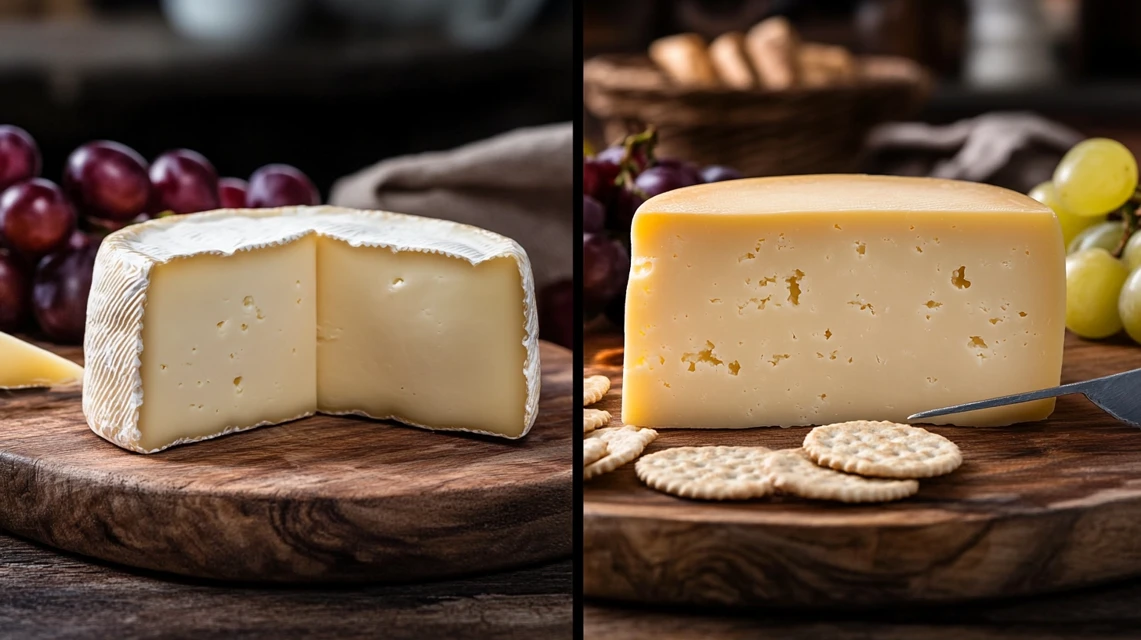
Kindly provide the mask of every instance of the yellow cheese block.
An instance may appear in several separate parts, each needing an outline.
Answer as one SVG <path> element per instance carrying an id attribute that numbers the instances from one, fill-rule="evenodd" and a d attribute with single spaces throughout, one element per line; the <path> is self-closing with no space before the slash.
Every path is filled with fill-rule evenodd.
<path id="1" fill-rule="evenodd" d="M 1064 334 L 1065 275 L 1060 226 L 1052 210 L 1021 194 L 984 184 L 921 178 L 826 175 L 741 180 L 684 188 L 651 198 L 636 212 L 632 230 L 632 265 L 626 305 L 623 423 L 647 427 L 732 428 L 809 425 L 859 419 L 900 421 L 921 410 L 1057 385 L 1060 380 Z M 943 423 L 978 426 L 1046 419 L 1053 410 L 1053 399 L 943 417 Z"/>
<path id="2" fill-rule="evenodd" d="M 80 382 L 83 377 L 83 368 L 73 362 L 0 331 L 0 388 L 9 389 L 60 386 Z"/>

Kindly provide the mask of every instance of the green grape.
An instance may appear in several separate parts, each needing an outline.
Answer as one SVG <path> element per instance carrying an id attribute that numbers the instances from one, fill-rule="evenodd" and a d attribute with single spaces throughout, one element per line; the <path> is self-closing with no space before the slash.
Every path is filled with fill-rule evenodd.
<path id="1" fill-rule="evenodd" d="M 1079 216 L 1072 213 L 1063 207 L 1052 182 L 1047 181 L 1036 186 L 1029 192 L 1029 196 L 1052 209 L 1058 218 L 1063 234 L 1064 246 L 1068 246 L 1080 232 L 1106 219 L 1104 215 L 1095 217 Z"/>
<path id="2" fill-rule="evenodd" d="M 1126 245 L 1122 258 L 1123 261 L 1131 272 L 1141 266 L 1141 232 L 1135 232 L 1130 238 Z"/>
<path id="3" fill-rule="evenodd" d="M 1112 253 L 1120 244 L 1124 231 L 1123 223 L 1116 221 L 1107 221 L 1090 227 L 1079 233 L 1069 244 L 1067 253 L 1071 254 L 1091 248 L 1101 248 Z"/>
<path id="4" fill-rule="evenodd" d="M 1119 297 L 1118 312 L 1127 333 L 1135 342 L 1141 343 L 1141 269 L 1133 271 L 1125 282 Z"/>
<path id="5" fill-rule="evenodd" d="M 1121 143 L 1105 138 L 1093 138 L 1082 141 L 1068 151 L 1055 169 L 1053 180 L 1059 199 L 1068 211 L 1081 216 L 1098 216 L 1112 212 L 1126 202 L 1134 193 L 1138 184 L 1138 167 L 1133 154 Z"/>
<path id="6" fill-rule="evenodd" d="M 1129 273 L 1124 264 L 1100 247 L 1077 252 L 1066 258 L 1066 327 L 1081 337 L 1097 339 L 1108 337 L 1120 331 L 1123 326 L 1118 310 L 1118 302 L 1123 285 Z"/>

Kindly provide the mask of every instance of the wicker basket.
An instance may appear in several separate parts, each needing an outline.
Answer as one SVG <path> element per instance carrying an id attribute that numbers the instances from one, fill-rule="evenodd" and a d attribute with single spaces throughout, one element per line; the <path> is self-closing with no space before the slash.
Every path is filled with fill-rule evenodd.
<path id="1" fill-rule="evenodd" d="M 857 169 L 862 142 L 870 129 L 881 122 L 910 118 L 920 110 L 930 91 L 930 77 L 918 64 L 900 57 L 860 57 L 858 79 L 847 85 L 777 91 L 686 88 L 670 84 L 646 56 L 610 55 L 593 58 L 584 64 L 584 100 L 589 111 L 602 121 L 607 141 L 615 141 L 652 123 L 659 131 L 658 154 L 703 163 L 733 166 L 748 176 L 784 175 L 810 173 L 849 172 Z"/>

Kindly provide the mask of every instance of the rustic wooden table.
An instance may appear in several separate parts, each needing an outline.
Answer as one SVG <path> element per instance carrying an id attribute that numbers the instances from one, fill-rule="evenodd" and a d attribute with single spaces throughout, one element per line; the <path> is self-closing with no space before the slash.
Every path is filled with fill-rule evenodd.
<path id="1" fill-rule="evenodd" d="M 694 638 L 826 638 L 830 640 L 915 638 L 934 639 L 981 638 L 985 639 L 1122 638 L 1141 637 L 1141 579 L 1133 580 L 1046 595 L 935 606 L 903 604 L 874 609 L 792 608 L 755 607 L 745 611 L 677 606 L 655 606 L 587 598 L 584 609 L 584 637 L 612 640 Z M 584 363 L 612 367 L 621 364 L 621 337 L 604 321 L 587 327 Z"/>
<path id="2" fill-rule="evenodd" d="M 574 638 L 573 565 L 571 558 L 513 571 L 476 575 L 468 578 L 397 585 L 329 585 L 313 586 L 240 584 L 199 579 L 120 566 L 57 550 L 0 530 L 0 640 L 75 638 L 269 638 L 485 638 Z M 82 355 L 78 349 L 36 343 L 81 363 Z"/>
<path id="3" fill-rule="evenodd" d="M 957 640 L 967 638 L 974 640 L 1027 640 L 1136 638 L 1141 627 L 1141 581 L 1133 580 L 1125 583 L 1061 594 L 965 605 L 954 605 L 930 608 L 910 605 L 875 611 L 799 611 L 759 610 L 746 615 L 704 610 L 659 609 L 588 601 L 584 609 L 584 637 L 610 640 L 708 638 L 731 640 L 761 638 L 851 640 L 863 639 L 887 640 L 919 638 L 926 640 Z"/>
<path id="4" fill-rule="evenodd" d="M 411 585 L 331 587 L 239 586 L 177 577 L 94 562 L 0 533 L 0 639 L 78 638 L 282 638 L 291 637 L 348 639 L 361 637 L 412 638 L 573 638 L 573 569 L 571 559 L 523 570 L 464 579 Z"/>

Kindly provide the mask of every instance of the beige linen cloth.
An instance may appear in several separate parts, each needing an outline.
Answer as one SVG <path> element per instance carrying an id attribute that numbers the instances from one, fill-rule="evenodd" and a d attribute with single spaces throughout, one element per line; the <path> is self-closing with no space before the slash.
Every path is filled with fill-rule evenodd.
<path id="1" fill-rule="evenodd" d="M 385 160 L 337 181 L 332 190 L 329 203 L 339 206 L 381 210 L 446 219 L 481 227 L 514 239 L 525 249 L 531 261 L 537 288 L 572 277 L 573 263 L 574 168 L 573 126 L 570 122 L 520 129 L 444 152 L 431 152 Z"/>

